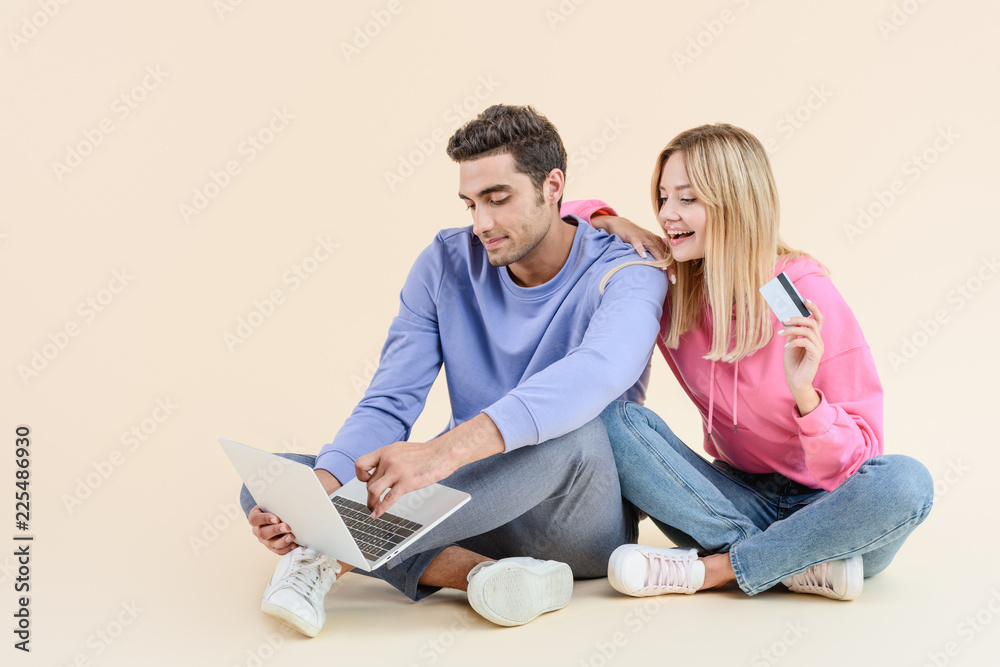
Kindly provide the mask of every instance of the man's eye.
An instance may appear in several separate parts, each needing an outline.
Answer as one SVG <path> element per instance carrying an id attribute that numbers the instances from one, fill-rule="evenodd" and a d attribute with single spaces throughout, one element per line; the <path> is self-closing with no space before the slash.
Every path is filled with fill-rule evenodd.
<path id="1" fill-rule="evenodd" d="M 509 200 L 509 196 L 499 200 L 491 200 L 491 204 L 499 206 L 504 204 Z"/>

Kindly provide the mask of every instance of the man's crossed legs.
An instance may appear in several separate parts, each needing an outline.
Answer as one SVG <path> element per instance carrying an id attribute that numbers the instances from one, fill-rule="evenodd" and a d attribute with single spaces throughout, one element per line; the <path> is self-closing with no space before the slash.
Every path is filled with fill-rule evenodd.
<path id="1" fill-rule="evenodd" d="M 610 554 L 620 545 L 637 541 L 638 512 L 621 497 L 617 472 L 605 428 L 598 418 L 574 431 L 544 443 L 483 459 L 461 468 L 440 483 L 469 493 L 472 500 L 423 537 L 409 550 L 368 575 L 383 579 L 415 601 L 444 587 L 468 590 L 470 605 L 485 618 L 502 625 L 519 625 L 568 603 L 573 579 L 605 577 Z M 308 635 L 315 636 L 325 619 L 323 597 L 341 568 L 336 562 L 301 547 L 283 556 L 265 593 L 264 611 Z M 240 501 L 247 515 L 256 503 L 244 485 Z M 282 453 L 285 457 L 313 466 L 315 456 Z"/>

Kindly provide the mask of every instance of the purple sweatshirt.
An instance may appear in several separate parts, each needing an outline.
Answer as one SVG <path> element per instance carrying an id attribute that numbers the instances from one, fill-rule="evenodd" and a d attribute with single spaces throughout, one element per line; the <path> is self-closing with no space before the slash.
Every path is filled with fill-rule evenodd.
<path id="1" fill-rule="evenodd" d="M 417 259 L 401 291 L 399 312 L 392 322 L 375 375 L 364 396 L 331 443 L 323 446 L 315 465 L 345 482 L 355 476 L 354 461 L 360 456 L 397 441 L 406 440 L 440 368 L 444 366 L 452 412 L 450 428 L 485 411 L 502 433 L 506 452 L 561 436 L 592 420 L 612 401 L 622 396 L 641 403 L 666 291 L 666 277 L 659 268 L 630 266 L 615 274 L 602 295 L 597 288 L 603 276 L 616 266 L 639 258 L 632 247 L 570 216 L 563 223 L 577 226 L 571 252 L 560 272 L 545 284 L 528 288 L 516 286 L 505 267 L 493 267 L 471 227 L 442 230 Z M 576 209 L 587 216 L 601 207 L 578 203 Z"/>

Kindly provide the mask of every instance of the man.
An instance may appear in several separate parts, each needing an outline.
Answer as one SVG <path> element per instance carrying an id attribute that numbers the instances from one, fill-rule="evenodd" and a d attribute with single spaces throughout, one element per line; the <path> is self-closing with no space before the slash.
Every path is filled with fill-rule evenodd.
<path id="1" fill-rule="evenodd" d="M 597 415 L 620 395 L 641 402 L 667 284 L 660 269 L 633 265 L 616 273 L 601 293 L 600 279 L 615 266 L 638 258 L 631 247 L 573 217 L 560 218 L 567 154 L 555 127 L 531 108 L 495 105 L 457 131 L 449 140 L 448 155 L 460 165 L 459 197 L 472 215 L 472 227 L 443 230 L 417 259 L 401 291 L 399 313 L 391 325 L 378 368 L 365 395 L 333 440 L 315 457 L 288 455 L 311 464 L 328 494 L 355 475 L 367 484 L 373 518 L 385 512 L 404 494 L 436 482 L 471 493 L 471 501 L 400 556 L 373 573 L 416 601 L 443 587 L 466 590 L 473 609 L 498 625 L 518 625 L 569 603 L 573 578 L 604 577 L 611 551 L 638 538 L 636 510 L 622 501 L 607 435 Z M 262 611 L 312 637 L 326 621 L 323 598 L 335 579 L 352 568 L 296 544 L 292 529 L 272 514 L 262 512 L 244 487 L 241 502 L 259 541 L 282 557 L 266 590 Z M 426 444 L 405 441 L 443 363 L 453 415 L 449 429 Z"/>

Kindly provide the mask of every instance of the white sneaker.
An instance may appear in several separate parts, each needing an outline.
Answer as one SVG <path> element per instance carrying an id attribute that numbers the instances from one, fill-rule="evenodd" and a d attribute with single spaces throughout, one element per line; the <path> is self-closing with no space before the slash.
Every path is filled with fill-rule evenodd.
<path id="1" fill-rule="evenodd" d="M 311 549 L 300 546 L 281 557 L 265 590 L 261 606 L 261 611 L 278 621 L 310 637 L 316 637 L 325 622 L 324 598 L 342 568 L 337 561 Z"/>
<path id="2" fill-rule="evenodd" d="M 782 581 L 784 585 L 794 592 L 820 595 L 828 598 L 840 600 L 853 600 L 861 595 L 863 586 L 863 558 L 858 555 L 850 558 L 833 561 L 812 566 L 803 572 Z"/>
<path id="3" fill-rule="evenodd" d="M 489 621 L 502 626 L 515 626 L 525 624 L 543 613 L 560 609 L 567 605 L 572 595 L 573 581 L 572 570 L 567 564 L 551 560 L 545 561 L 527 557 L 516 557 L 480 563 L 468 573 L 468 598 L 472 608 Z"/>
<path id="4" fill-rule="evenodd" d="M 704 564 L 698 560 L 696 549 L 666 549 L 632 544 L 619 546 L 611 555 L 608 566 L 608 581 L 615 590 L 630 596 L 642 597 L 676 593 L 685 594 L 694 594 L 704 583 L 705 570 Z"/>

